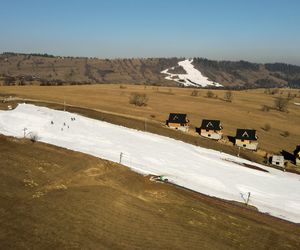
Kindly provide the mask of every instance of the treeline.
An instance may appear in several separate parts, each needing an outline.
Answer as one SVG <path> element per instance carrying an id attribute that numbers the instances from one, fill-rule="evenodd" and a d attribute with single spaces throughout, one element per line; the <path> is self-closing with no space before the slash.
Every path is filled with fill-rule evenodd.
<path id="1" fill-rule="evenodd" d="M 247 61 L 240 60 L 242 61 L 221 61 L 211 60 L 204 58 L 194 58 L 193 63 L 207 68 L 212 68 L 218 70 L 227 71 L 231 72 L 237 70 L 251 70 L 255 71 L 259 70 L 259 64 L 247 62 Z"/>
<path id="2" fill-rule="evenodd" d="M 217 70 L 231 71 L 234 70 L 251 70 L 256 71 L 260 69 L 260 64 L 250 62 L 241 60 L 242 61 L 221 61 L 211 60 L 204 58 L 194 58 L 194 64 L 198 64 L 203 66 L 206 67 L 213 68 Z M 274 72 L 278 72 L 280 73 L 293 75 L 300 74 L 300 66 L 282 63 L 265 63 L 267 64 L 263 64 L 268 71 Z"/>
<path id="3" fill-rule="evenodd" d="M 288 75 L 289 74 L 293 75 L 296 74 L 300 74 L 300 66 L 293 65 L 289 64 L 279 63 L 267 63 L 266 65 L 265 63 L 265 68 L 270 71 L 275 72 L 280 72 Z"/>
<path id="4" fill-rule="evenodd" d="M 59 79 L 52 79 L 50 80 L 28 75 L 22 76 L 8 76 L 10 75 L 1 74 L 0 77 L 1 80 L 2 78 L 3 85 L 7 86 L 22 85 L 29 85 L 33 84 L 33 82 L 39 83 L 39 85 L 43 86 L 62 85 L 67 82 Z"/>
<path id="5" fill-rule="evenodd" d="M 50 54 L 44 53 L 23 53 L 7 52 L 3 52 L 2 54 L 6 56 L 17 56 L 21 55 L 22 56 L 37 56 L 42 57 L 55 58 L 56 56 Z"/>
<path id="6" fill-rule="evenodd" d="M 0 55 L 9 57 L 14 56 L 23 56 L 28 58 L 26 59 L 30 59 L 32 57 L 38 57 L 51 58 L 55 58 L 62 59 L 62 58 L 74 60 L 72 59 L 85 59 L 83 60 L 92 59 L 97 59 L 96 57 L 92 57 L 88 58 L 89 57 L 84 57 L 62 56 L 57 56 L 45 53 L 24 53 L 8 52 L 4 52 L 1 54 Z M 108 60 L 110 59 L 105 59 Z"/>
<path id="7" fill-rule="evenodd" d="M 271 63 L 273 64 L 268 63 L 270 64 L 265 64 L 265 68 L 270 71 L 273 72 L 272 75 L 278 78 L 285 80 L 288 84 L 289 87 L 294 88 L 300 88 L 300 66 L 293 65 L 289 64 L 279 63 Z"/>
<path id="8" fill-rule="evenodd" d="M 292 79 L 288 81 L 288 83 L 289 87 L 294 88 L 300 88 L 300 78 L 296 78 L 298 79 Z"/>

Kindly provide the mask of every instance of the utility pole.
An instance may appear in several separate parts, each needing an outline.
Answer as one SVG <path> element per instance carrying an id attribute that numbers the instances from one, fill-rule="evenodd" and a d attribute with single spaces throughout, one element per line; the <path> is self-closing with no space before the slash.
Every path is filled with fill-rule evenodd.
<path id="1" fill-rule="evenodd" d="M 27 128 L 25 128 L 23 129 L 24 135 L 23 133 L 23 138 L 25 138 L 26 134 L 26 132 Z"/>
<path id="2" fill-rule="evenodd" d="M 248 192 L 248 196 L 246 201 L 246 205 L 248 205 L 251 194 L 252 193 Z"/>
<path id="3" fill-rule="evenodd" d="M 122 160 L 123 154 L 121 151 L 120 155 L 119 164 L 121 164 Z"/>

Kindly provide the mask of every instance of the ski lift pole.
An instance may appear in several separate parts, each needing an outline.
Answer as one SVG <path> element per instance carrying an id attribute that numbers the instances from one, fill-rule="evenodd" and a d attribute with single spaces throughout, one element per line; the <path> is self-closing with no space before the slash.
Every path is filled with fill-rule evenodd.
<path id="1" fill-rule="evenodd" d="M 248 197 L 247 198 L 246 205 L 248 205 L 250 198 L 251 194 L 252 193 L 248 192 Z"/>
<path id="2" fill-rule="evenodd" d="M 121 151 L 120 155 L 119 164 L 121 164 L 122 160 L 123 154 Z"/>
<path id="3" fill-rule="evenodd" d="M 27 128 L 25 128 L 23 129 L 24 135 L 23 133 L 23 138 L 25 138 L 26 134 L 26 132 Z"/>

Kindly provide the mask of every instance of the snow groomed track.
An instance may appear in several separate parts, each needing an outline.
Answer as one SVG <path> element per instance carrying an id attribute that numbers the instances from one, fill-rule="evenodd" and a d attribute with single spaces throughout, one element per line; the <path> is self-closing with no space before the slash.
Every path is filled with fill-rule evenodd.
<path id="1" fill-rule="evenodd" d="M 193 63 L 193 59 L 187 59 L 182 61 L 178 62 L 178 65 L 182 67 L 186 73 L 184 74 L 179 74 L 169 73 L 169 69 L 174 69 L 174 67 L 166 69 L 161 72 L 161 73 L 166 74 L 168 75 L 164 79 L 176 81 L 184 86 L 203 87 L 209 86 L 222 87 L 222 85 L 218 83 L 211 81 L 206 77 L 198 70 L 194 67 Z"/>

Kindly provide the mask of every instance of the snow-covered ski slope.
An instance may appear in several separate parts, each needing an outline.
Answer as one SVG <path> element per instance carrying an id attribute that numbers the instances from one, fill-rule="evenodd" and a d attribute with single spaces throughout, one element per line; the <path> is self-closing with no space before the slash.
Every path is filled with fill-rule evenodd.
<path id="1" fill-rule="evenodd" d="M 171 80 L 172 80 L 182 84 L 185 86 L 204 87 L 209 86 L 222 87 L 222 85 L 218 83 L 210 81 L 207 77 L 203 76 L 201 72 L 194 67 L 193 63 L 193 59 L 187 59 L 182 61 L 178 62 L 178 65 L 183 67 L 183 68 L 186 72 L 186 74 L 178 74 L 168 73 L 169 69 L 165 69 L 160 73 L 167 74 L 166 78 L 164 79 Z M 174 70 L 174 67 L 170 68 Z"/>
<path id="2" fill-rule="evenodd" d="M 164 175 L 172 182 L 190 189 L 215 197 L 242 202 L 247 198 L 247 192 L 251 193 L 249 204 L 255 206 L 261 211 L 293 222 L 300 223 L 300 176 L 270 168 L 220 152 L 199 147 L 169 138 L 116 125 L 88 118 L 70 113 L 27 104 L 20 104 L 15 110 L 5 111 L 0 111 L 0 133 L 11 136 L 23 137 L 25 127 L 27 135 L 34 132 L 39 136 L 39 140 L 48 143 L 113 161 L 119 162 L 121 151 L 123 164 L 140 173 L 145 174 Z M 236 163 L 248 163 L 270 171 L 264 172 L 240 166 Z"/>

